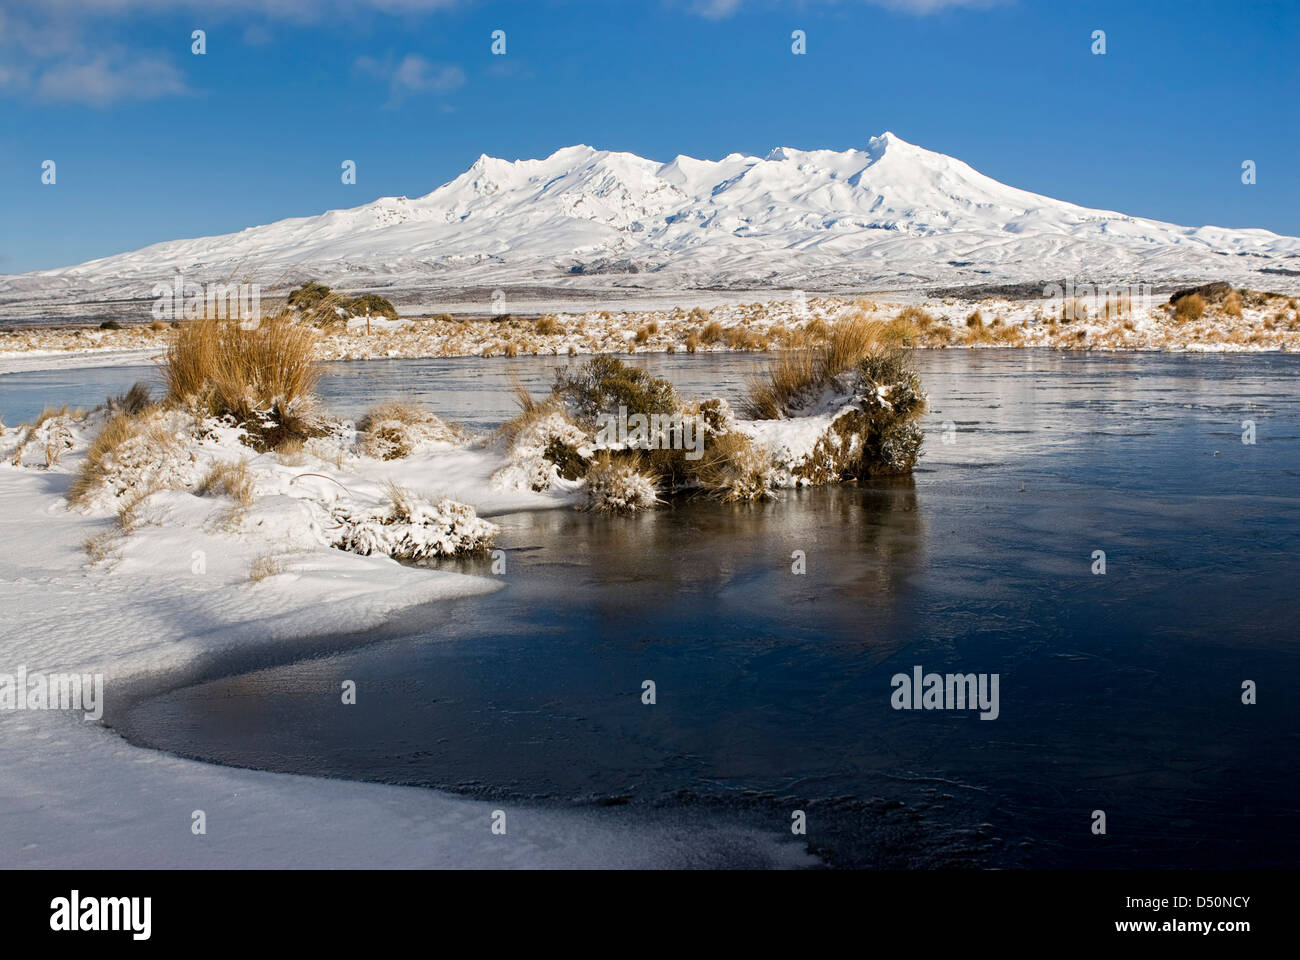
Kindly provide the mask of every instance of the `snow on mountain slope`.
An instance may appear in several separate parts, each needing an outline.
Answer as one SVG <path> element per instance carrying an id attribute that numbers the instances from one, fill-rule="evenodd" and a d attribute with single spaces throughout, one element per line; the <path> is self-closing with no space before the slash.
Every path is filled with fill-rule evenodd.
<path id="1" fill-rule="evenodd" d="M 547 158 L 511 162 L 482 156 L 465 172 L 422 198 L 399 197 L 209 238 L 172 241 L 62 269 L 0 277 L 0 299 L 149 298 L 151 287 L 182 271 L 187 282 L 257 282 L 274 291 L 313 277 L 344 289 L 424 290 L 441 287 L 528 285 L 676 289 L 699 287 L 835 290 L 1046 280 L 1175 282 L 1226 279 L 1253 286 L 1293 287 L 1300 272 L 1300 240 L 1263 231 L 1184 227 L 1071 204 L 1003 185 L 952 157 L 928 151 L 885 132 L 861 151 L 775 149 L 762 159 L 733 153 L 717 162 L 679 156 L 668 164 L 580 145 L 559 150 Z"/>

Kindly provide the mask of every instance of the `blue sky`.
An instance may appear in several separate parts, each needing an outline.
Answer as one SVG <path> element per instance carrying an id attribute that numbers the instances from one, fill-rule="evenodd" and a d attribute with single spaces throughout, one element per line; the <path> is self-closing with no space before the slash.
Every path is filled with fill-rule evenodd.
<path id="1" fill-rule="evenodd" d="M 0 1 L 0 273 L 61 266 L 170 239 L 215 234 L 396 195 L 420 196 L 458 174 L 481 153 L 510 158 L 541 156 L 578 141 L 667 161 L 679 153 L 714 158 L 733 152 L 764 154 L 774 146 L 845 149 L 887 129 L 914 143 L 959 157 L 995 179 L 1065 200 L 1191 225 L 1255 226 L 1300 235 L 1300 2 L 1067 2 L 936 0 L 519 0 L 203 0 L 45 0 L 40 4 Z M 340 183 L 340 163 L 357 162 L 357 185 Z M 506 56 L 491 55 L 491 33 L 506 31 Z M 807 32 L 807 54 L 790 53 L 794 29 Z M 206 30 L 206 55 L 190 53 L 194 29 Z M 1242 160 L 1256 162 L 1257 184 L 1241 184 Z M 1106 31 L 1106 55 L 1091 54 L 1091 33 Z M 44 160 L 56 161 L 57 184 L 40 183 Z"/>

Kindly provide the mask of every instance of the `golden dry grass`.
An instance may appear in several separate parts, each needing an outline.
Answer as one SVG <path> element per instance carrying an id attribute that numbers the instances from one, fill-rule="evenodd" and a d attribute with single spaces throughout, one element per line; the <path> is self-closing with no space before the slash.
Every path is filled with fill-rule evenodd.
<path id="1" fill-rule="evenodd" d="M 283 573 L 287 570 L 287 559 L 281 555 L 270 553 L 254 558 L 254 560 L 250 566 L 248 577 L 250 582 L 257 584 L 270 577 Z"/>
<path id="2" fill-rule="evenodd" d="M 170 343 L 162 369 L 170 402 L 192 406 L 210 416 L 232 416 L 236 421 L 245 424 L 258 447 L 274 449 L 287 440 L 310 435 L 311 429 L 302 412 L 310 404 L 320 373 L 315 363 L 317 330 L 282 313 L 251 326 L 233 318 L 202 318 L 183 323 Z"/>
<path id="3" fill-rule="evenodd" d="M 118 530 L 108 530 L 86 538 L 82 543 L 82 547 L 92 565 L 97 565 L 109 558 L 112 554 L 112 547 L 118 536 Z"/>
<path id="4" fill-rule="evenodd" d="M 921 330 L 925 330 L 935 323 L 935 317 L 919 306 L 910 305 L 903 308 L 896 317 L 898 321 L 912 324 Z"/>
<path id="5" fill-rule="evenodd" d="M 427 422 L 432 415 L 416 402 L 401 400 L 392 400 L 380 404 L 369 409 L 357 423 L 357 429 L 362 432 L 368 431 L 382 421 L 395 421 L 408 425 L 412 425 Z"/>
<path id="6" fill-rule="evenodd" d="M 700 460 L 693 468 L 694 476 L 712 498 L 725 502 L 744 502 L 765 499 L 772 495 L 767 478 L 772 468 L 771 456 L 755 445 L 747 435 L 733 431 L 711 439 L 707 444 Z"/>
<path id="7" fill-rule="evenodd" d="M 494 438 L 503 440 L 508 444 L 513 444 L 518 436 L 528 427 L 540 419 L 558 410 L 560 406 L 554 397 L 548 397 L 540 400 L 532 396 L 515 371 L 509 373 L 512 388 L 519 410 L 518 414 L 503 424 L 495 431 Z"/>
<path id="8" fill-rule="evenodd" d="M 715 320 L 710 320 L 701 330 L 699 336 L 703 343 L 711 345 L 722 341 L 724 337 L 724 330 L 722 324 Z"/>
<path id="9" fill-rule="evenodd" d="M 234 462 L 225 462 L 214 464 L 200 482 L 195 492 L 200 496 L 223 494 L 230 496 L 240 507 L 247 507 L 253 504 L 255 497 L 251 478 L 245 461 L 241 460 Z"/>
<path id="10" fill-rule="evenodd" d="M 111 471 L 111 457 L 123 443 L 136 435 L 140 427 L 139 421 L 130 414 L 119 414 L 110 418 L 89 447 L 80 469 L 69 488 L 67 498 L 71 503 L 80 503 L 104 481 Z"/>
<path id="11" fill-rule="evenodd" d="M 1175 306 L 1175 317 L 1182 322 L 1199 319 L 1204 316 L 1206 305 L 1204 298 L 1199 294 L 1191 294 L 1180 299 Z"/>
<path id="12" fill-rule="evenodd" d="M 170 398 L 182 402 L 195 397 L 208 401 L 217 415 L 251 408 L 268 409 L 277 399 L 287 403 L 310 396 L 320 377 L 314 362 L 316 331 L 283 315 L 264 319 L 255 326 L 248 326 L 235 319 L 206 318 L 184 322 L 169 346 L 163 371 Z"/>
<path id="13" fill-rule="evenodd" d="M 884 322 L 857 315 L 841 321 L 831 328 L 824 342 L 818 346 L 789 350 L 781 354 L 771 367 L 767 376 L 752 383 L 744 408 L 746 415 L 752 419 L 777 419 L 787 415 L 812 392 L 863 360 L 887 348 L 889 343 Z"/>

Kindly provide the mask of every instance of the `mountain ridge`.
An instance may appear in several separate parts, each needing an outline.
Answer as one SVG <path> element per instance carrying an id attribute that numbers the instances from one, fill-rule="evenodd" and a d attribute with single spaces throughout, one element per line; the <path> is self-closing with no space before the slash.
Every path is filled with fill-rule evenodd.
<path id="1" fill-rule="evenodd" d="M 666 163 L 577 143 L 544 157 L 509 161 L 482 154 L 464 172 L 421 197 L 383 197 L 362 205 L 256 226 L 226 235 L 169 241 L 68 267 L 0 277 L 0 296 L 12 297 L 143 297 L 180 271 L 188 282 L 258 282 L 273 289 L 313 278 L 347 289 L 373 289 L 586 284 L 643 289 L 847 289 L 1026 282 L 1052 277 L 1091 282 L 1137 281 L 1174 283 L 1223 279 L 1242 284 L 1263 270 L 1281 277 L 1300 266 L 1300 240 L 1257 229 L 1187 227 L 1069 203 L 1003 184 L 958 159 L 913 145 L 887 130 L 860 149 L 837 151 L 775 147 L 762 158 L 734 153 L 715 161 L 679 155 Z"/>

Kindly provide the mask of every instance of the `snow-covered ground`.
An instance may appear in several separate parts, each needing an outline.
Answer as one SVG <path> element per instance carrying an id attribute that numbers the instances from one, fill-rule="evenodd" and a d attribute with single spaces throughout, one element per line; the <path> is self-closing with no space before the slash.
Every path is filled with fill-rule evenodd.
<path id="1" fill-rule="evenodd" d="M 331 506 L 379 501 L 384 480 L 472 504 L 484 513 L 565 504 L 568 496 L 507 489 L 491 482 L 501 458 L 484 447 L 432 442 L 402 462 L 252 453 L 226 432 L 184 446 L 164 470 L 172 482 L 135 507 L 125 528 L 104 491 L 71 509 L 65 496 L 103 414 L 51 423 L 15 466 L 16 430 L 0 434 L 0 610 L 0 673 L 103 673 L 107 701 L 125 686 L 235 651 L 309 650 L 311 637 L 368 631 L 417 608 L 435 617 L 439 601 L 498 589 L 494 579 L 408 567 L 383 556 L 360 556 L 327 546 Z M 790 838 L 735 828 L 634 821 L 615 813 L 531 809 L 505 805 L 507 833 L 494 836 L 492 810 L 504 805 L 475 802 L 422 789 L 326 780 L 217 767 L 140 749 L 73 710 L 0 709 L 0 834 L 9 852 L 6 865 L 21 867 L 637 867 L 742 864 L 796 866 L 812 859 Z M 194 493 L 192 477 L 231 457 L 243 458 L 255 498 L 242 508 L 232 496 Z M 194 835 L 192 815 L 202 810 L 207 833 Z"/>
<path id="2" fill-rule="evenodd" d="M 322 360 L 535 355 L 563 356 L 594 353 L 693 352 L 782 349 L 796 331 L 818 321 L 829 323 L 861 311 L 887 321 L 912 306 L 925 312 L 934 323 L 914 336 L 915 346 L 991 348 L 1029 346 L 1068 350 L 1168 350 L 1217 351 L 1300 350 L 1300 314 L 1295 297 L 1276 295 L 1271 299 L 1247 299 L 1238 316 L 1212 306 L 1200 320 L 1182 320 L 1171 315 L 1166 296 L 1151 296 L 1149 302 L 1132 302 L 1124 314 L 1106 315 L 1104 299 L 1093 297 L 1087 315 L 1065 324 L 1046 322 L 1061 311 L 1058 300 L 931 298 L 917 295 L 864 298 L 786 296 L 702 307 L 665 306 L 647 310 L 591 310 L 579 313 L 555 312 L 532 318 L 510 316 L 494 321 L 407 317 L 397 321 L 351 321 L 345 329 L 324 332 L 317 355 Z M 23 329 L 0 333 L 0 373 L 133 362 L 162 356 L 172 331 L 136 324 L 120 330 Z M 967 324 L 976 312 L 981 317 L 978 328 Z"/>

